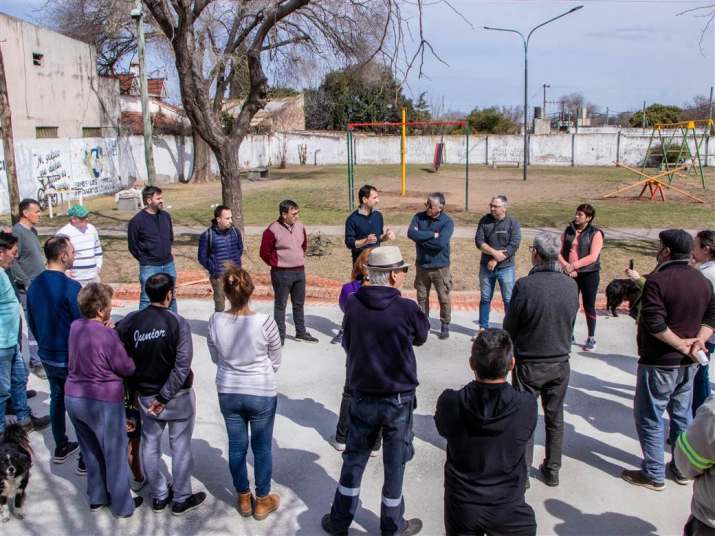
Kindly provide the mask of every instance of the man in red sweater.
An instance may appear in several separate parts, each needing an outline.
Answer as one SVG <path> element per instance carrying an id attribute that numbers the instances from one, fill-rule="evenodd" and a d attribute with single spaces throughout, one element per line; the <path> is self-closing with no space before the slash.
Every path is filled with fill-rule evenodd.
<path id="1" fill-rule="evenodd" d="M 304 225 L 299 220 L 299 206 L 291 200 L 284 200 L 279 205 L 279 218 L 270 225 L 263 233 L 260 249 L 260 255 L 264 262 L 271 267 L 271 281 L 274 292 L 274 317 L 280 333 L 281 343 L 284 344 L 286 335 L 285 314 L 288 297 L 291 298 L 294 325 L 296 329 L 296 340 L 317 343 L 318 339 L 307 332 L 304 319 L 304 308 L 306 284 L 304 265 L 307 246 L 307 236 Z"/>

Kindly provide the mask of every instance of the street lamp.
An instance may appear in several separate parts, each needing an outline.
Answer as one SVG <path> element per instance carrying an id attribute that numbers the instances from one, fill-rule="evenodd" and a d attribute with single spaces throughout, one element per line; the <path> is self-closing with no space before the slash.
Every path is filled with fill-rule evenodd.
<path id="1" fill-rule="evenodd" d="M 524 145 L 523 168 L 523 180 L 527 181 L 528 147 L 528 123 L 527 119 L 528 113 L 528 47 L 531 36 L 536 30 L 556 20 L 583 8 L 583 4 L 569 10 L 534 27 L 530 31 L 526 37 L 519 30 L 484 26 L 485 30 L 508 32 L 517 34 L 522 38 L 524 49 L 524 132 Z"/>

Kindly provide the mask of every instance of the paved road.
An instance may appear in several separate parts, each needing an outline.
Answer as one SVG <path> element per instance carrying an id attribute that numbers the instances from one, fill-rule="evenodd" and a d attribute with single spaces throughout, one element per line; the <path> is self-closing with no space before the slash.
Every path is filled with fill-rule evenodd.
<path id="1" fill-rule="evenodd" d="M 190 320 L 194 335 L 196 387 L 198 407 L 193 445 L 195 457 L 194 488 L 210 493 L 204 507 L 181 518 L 151 512 L 147 507 L 140 508 L 130 520 L 115 520 L 107 510 L 90 515 L 84 495 L 84 479 L 74 474 L 74 464 L 54 465 L 48 462 L 49 430 L 31 436 L 36 458 L 28 493 L 26 521 L 13 520 L 2 528 L 3 536 L 63 534 L 74 536 L 96 534 L 118 536 L 138 534 L 165 536 L 177 534 L 320 535 L 319 520 L 330 506 L 342 460 L 327 442 L 335 427 L 345 369 L 342 349 L 328 343 L 341 318 L 337 307 L 311 307 L 306 311 L 308 324 L 321 341 L 315 346 L 288 339 L 278 378 L 280 395 L 274 437 L 274 489 L 284 498 L 280 511 L 263 522 L 240 518 L 234 508 L 234 495 L 227 463 L 227 439 L 214 388 L 215 368 L 209 358 L 205 340 L 212 301 L 181 301 L 179 311 Z M 573 348 L 571 384 L 566 402 L 566 429 L 564 464 L 559 488 L 548 488 L 535 477 L 526 498 L 536 511 L 540 534 L 579 535 L 678 535 L 688 515 L 692 485 L 680 486 L 670 481 L 662 493 L 629 486 L 618 477 L 623 467 L 637 468 L 641 456 L 633 425 L 632 410 L 636 365 L 633 321 L 626 316 L 599 319 L 599 351 L 587 355 Z M 469 337 L 473 329 L 473 313 L 454 312 L 454 336 L 444 343 L 433 336 L 417 353 L 420 384 L 415 419 L 415 458 L 407 467 L 404 493 L 408 517 L 418 515 L 425 521 L 424 535 L 443 535 L 442 514 L 444 443 L 435 431 L 432 417 L 438 395 L 445 387 L 459 387 L 470 380 L 467 364 Z M 380 457 L 370 460 L 362 486 L 362 505 L 350 534 L 379 534 L 379 510 L 382 466 Z M 47 385 L 33 377 L 30 385 L 41 393 L 31 402 L 37 413 L 47 413 Z M 539 426 L 535 460 L 543 456 L 543 423 Z M 580 317 L 576 329 L 577 341 L 585 338 L 585 328 Z M 269 311 L 270 303 L 256 303 L 257 310 Z M 114 311 L 123 315 L 128 309 Z"/>
<path id="2" fill-rule="evenodd" d="M 663 229 L 633 228 L 604 228 L 608 239 L 617 240 L 657 240 L 659 232 Z M 344 236 L 344 225 L 310 225 L 306 227 L 309 233 L 319 232 L 329 236 Z M 200 235 L 207 227 L 178 225 L 173 228 L 176 235 Z M 458 238 L 474 239 L 476 226 L 456 226 L 453 237 Z M 544 231 L 560 233 L 564 230 L 560 228 L 541 227 L 537 228 L 526 227 L 521 229 L 524 237 L 531 238 L 538 232 Z M 122 228 L 99 228 L 101 236 L 114 237 L 126 237 L 126 227 Z M 248 225 L 245 229 L 246 234 L 253 236 L 259 236 L 265 231 L 265 226 Z M 407 237 L 407 226 L 406 225 L 391 226 L 398 236 Z M 56 228 L 44 226 L 38 228 L 38 232 L 45 236 L 56 232 Z M 690 234 L 695 234 L 698 230 L 688 230 Z"/>

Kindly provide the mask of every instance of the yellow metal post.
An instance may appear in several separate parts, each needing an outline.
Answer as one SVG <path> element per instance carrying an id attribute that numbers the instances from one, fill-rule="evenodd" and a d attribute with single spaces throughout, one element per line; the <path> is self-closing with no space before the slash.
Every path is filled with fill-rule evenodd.
<path id="1" fill-rule="evenodd" d="M 406 195 L 406 112 L 405 108 L 402 108 L 402 114 L 401 137 L 401 195 L 404 196 Z"/>

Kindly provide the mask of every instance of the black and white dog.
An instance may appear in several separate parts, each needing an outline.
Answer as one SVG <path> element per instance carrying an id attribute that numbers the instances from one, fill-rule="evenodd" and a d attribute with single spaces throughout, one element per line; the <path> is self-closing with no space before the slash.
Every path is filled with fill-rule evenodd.
<path id="1" fill-rule="evenodd" d="M 623 301 L 628 301 L 631 309 L 642 292 L 631 279 L 623 278 L 625 279 L 614 279 L 606 286 L 607 308 L 615 318 L 618 316 L 617 309 Z"/>
<path id="2" fill-rule="evenodd" d="M 24 518 L 23 506 L 26 490 L 29 480 L 32 463 L 32 452 L 26 432 L 20 425 L 15 423 L 6 427 L 0 446 L 0 522 L 6 522 L 10 520 L 10 503 L 12 503 L 15 516 L 20 519 Z"/>

